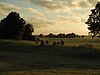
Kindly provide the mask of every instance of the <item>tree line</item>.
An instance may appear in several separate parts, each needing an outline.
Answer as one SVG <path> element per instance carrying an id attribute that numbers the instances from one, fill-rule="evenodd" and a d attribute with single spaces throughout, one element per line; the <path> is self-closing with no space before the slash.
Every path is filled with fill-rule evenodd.
<path id="1" fill-rule="evenodd" d="M 74 33 L 64 34 L 65 33 L 60 33 L 56 35 L 52 33 L 51 33 L 47 35 L 40 34 L 39 36 L 41 39 L 41 37 L 54 38 L 84 38 L 86 36 L 82 35 L 81 36 Z"/>

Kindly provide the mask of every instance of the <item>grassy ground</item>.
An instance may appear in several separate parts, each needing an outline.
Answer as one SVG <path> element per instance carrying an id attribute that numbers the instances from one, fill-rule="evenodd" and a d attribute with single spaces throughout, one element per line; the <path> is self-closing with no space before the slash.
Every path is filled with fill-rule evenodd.
<path id="1" fill-rule="evenodd" d="M 53 42 L 56 41 L 57 42 L 63 40 L 65 42 L 65 46 L 77 46 L 82 45 L 89 44 L 94 46 L 94 48 L 99 48 L 100 50 L 100 38 L 95 38 L 93 39 L 89 37 L 90 38 L 42 38 L 40 39 L 47 40 L 50 42 L 51 46 Z"/>
<path id="2" fill-rule="evenodd" d="M 99 57 L 97 58 L 89 58 L 87 57 L 83 58 L 79 57 L 79 54 L 83 52 L 91 51 L 91 48 L 80 47 L 79 45 L 86 44 L 92 44 L 93 46 L 93 51 L 95 51 L 94 47 L 95 48 L 100 49 L 100 43 L 99 45 L 100 39 L 94 39 L 84 38 L 82 39 L 63 39 L 65 41 L 65 46 L 63 47 L 55 46 L 36 46 L 40 43 L 36 44 L 35 42 L 27 41 L 19 41 L 5 40 L 1 40 L 0 43 L 0 75 L 99 75 L 100 73 L 100 61 Z M 63 40 L 61 39 L 46 39 L 42 38 L 42 39 L 51 41 L 50 42 L 51 45 L 53 41 L 58 41 Z M 77 47 L 74 46 L 74 45 L 79 46 Z M 74 47 L 72 47 L 73 45 Z"/>

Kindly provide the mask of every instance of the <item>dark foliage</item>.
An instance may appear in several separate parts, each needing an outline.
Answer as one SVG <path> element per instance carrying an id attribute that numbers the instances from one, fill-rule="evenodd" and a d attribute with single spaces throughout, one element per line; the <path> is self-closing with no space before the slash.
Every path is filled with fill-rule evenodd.
<path id="1" fill-rule="evenodd" d="M 24 19 L 19 17 L 21 16 L 19 14 L 15 12 L 10 12 L 12 13 L 8 13 L 10 14 L 5 18 L 2 20 L 1 19 L 0 26 L 0 38 L 5 39 L 15 39 L 16 40 L 21 39 L 22 36 L 24 32 L 24 27 L 26 23 Z"/>
<path id="2" fill-rule="evenodd" d="M 56 34 L 55 36 L 53 33 L 49 33 L 51 34 L 46 35 L 46 37 L 51 38 L 56 38 Z"/>
<path id="3" fill-rule="evenodd" d="M 76 38 L 78 36 L 74 33 L 65 34 L 63 33 L 64 34 L 61 33 L 57 35 L 52 34 L 51 32 L 48 36 L 47 34 L 46 37 L 51 38 Z"/>
<path id="4" fill-rule="evenodd" d="M 25 20 L 22 18 L 20 18 L 20 15 L 16 12 L 12 12 L 10 13 L 9 13 L 7 17 L 2 20 L 1 19 L 0 26 L 0 39 L 9 39 L 18 40 L 22 39 L 27 40 L 34 40 L 35 38 L 36 37 L 32 35 L 32 32 L 34 32 L 33 25 L 29 24 L 26 24 Z"/>
<path id="5" fill-rule="evenodd" d="M 92 37 L 93 39 L 95 36 L 99 36 L 100 34 L 100 2 L 98 2 L 95 7 L 96 8 L 91 10 L 92 13 L 90 14 L 88 19 L 86 23 L 88 25 L 88 29 L 91 31 L 89 33 Z"/>
<path id="6" fill-rule="evenodd" d="M 66 38 L 66 35 L 61 33 L 55 36 L 58 38 Z"/>
<path id="7" fill-rule="evenodd" d="M 72 33 L 71 34 L 67 34 L 66 37 L 69 38 L 76 38 L 76 34 Z"/>
<path id="8" fill-rule="evenodd" d="M 40 39 L 41 38 L 45 36 L 42 34 L 39 35 Z"/>
<path id="9" fill-rule="evenodd" d="M 23 40 L 31 40 L 33 41 L 37 38 L 31 34 L 33 33 L 31 32 L 35 32 L 34 31 L 33 25 L 32 25 L 28 23 L 28 24 L 25 25 L 25 28 L 24 33 L 22 37 Z"/>

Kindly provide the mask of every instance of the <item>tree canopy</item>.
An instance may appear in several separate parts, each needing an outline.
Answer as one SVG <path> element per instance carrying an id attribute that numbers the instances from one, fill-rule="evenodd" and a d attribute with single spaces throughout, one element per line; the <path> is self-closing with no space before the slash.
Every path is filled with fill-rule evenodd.
<path id="1" fill-rule="evenodd" d="M 77 38 L 77 35 L 75 33 L 63 34 L 65 33 L 60 33 L 56 35 L 55 35 L 52 33 L 49 34 L 44 37 L 53 38 Z"/>
<path id="2" fill-rule="evenodd" d="M 24 35 L 23 33 L 22 39 L 27 40 L 34 40 L 35 38 L 32 34 L 33 31 L 34 33 L 34 29 L 32 24 L 29 23 L 25 25 Z"/>
<path id="3" fill-rule="evenodd" d="M 91 14 L 90 14 L 88 19 L 87 22 L 85 22 L 88 26 L 89 31 L 90 30 L 89 34 L 93 37 L 98 36 L 100 36 L 100 2 L 98 2 L 95 7 L 96 8 L 91 10 Z"/>
<path id="4" fill-rule="evenodd" d="M 5 17 L 7 18 L 2 19 L 0 23 L 0 38 L 3 39 L 14 39 L 15 40 L 22 39 L 23 35 L 25 36 L 26 35 L 32 35 L 33 30 L 33 26 L 30 24 L 26 24 L 26 21 L 22 18 L 20 16 L 17 12 L 12 12 L 8 14 L 9 15 Z"/>
<path id="5" fill-rule="evenodd" d="M 19 14 L 15 12 L 10 12 L 12 13 L 8 13 L 10 14 L 5 18 L 3 20 L 2 19 L 0 24 L 1 30 L 0 29 L 1 35 L 0 33 L 1 37 L 1 38 L 8 39 L 20 39 L 22 35 L 24 32 L 24 27 L 26 23 L 24 19 L 19 17 L 21 16 Z"/>

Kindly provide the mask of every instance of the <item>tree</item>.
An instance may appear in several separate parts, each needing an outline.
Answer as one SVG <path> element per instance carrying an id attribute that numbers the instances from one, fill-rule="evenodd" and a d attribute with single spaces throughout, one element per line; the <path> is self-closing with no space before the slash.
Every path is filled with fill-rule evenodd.
<path id="1" fill-rule="evenodd" d="M 66 38 L 76 38 L 78 36 L 74 33 L 68 33 L 70 34 L 66 34 Z"/>
<path id="2" fill-rule="evenodd" d="M 16 40 L 21 39 L 22 36 L 24 32 L 24 28 L 26 23 L 24 19 L 19 17 L 21 16 L 16 12 L 12 12 L 10 13 L 9 14 L 6 18 L 5 17 L 2 21 L 1 19 L 0 26 L 0 35 L 1 37 L 0 38 L 5 39 L 15 39 Z"/>
<path id="3" fill-rule="evenodd" d="M 84 22 L 88 25 L 88 29 L 90 30 L 89 34 L 92 36 L 93 39 L 95 36 L 100 36 L 100 2 L 98 2 L 95 7 L 96 8 L 91 10 L 92 13 L 90 14 L 88 19 L 87 22 Z"/>
<path id="4" fill-rule="evenodd" d="M 40 34 L 39 37 L 41 38 L 45 35 L 42 34 Z"/>
<path id="5" fill-rule="evenodd" d="M 58 38 L 66 38 L 66 35 L 63 33 L 59 33 L 59 34 L 55 36 Z"/>
<path id="6" fill-rule="evenodd" d="M 53 33 L 49 33 L 46 37 L 51 38 L 55 38 L 55 35 Z"/>
<path id="7" fill-rule="evenodd" d="M 22 39 L 27 40 L 35 40 L 35 38 L 32 34 L 33 31 L 34 33 L 34 29 L 32 24 L 29 23 L 25 25 L 25 28 L 24 33 Z"/>

